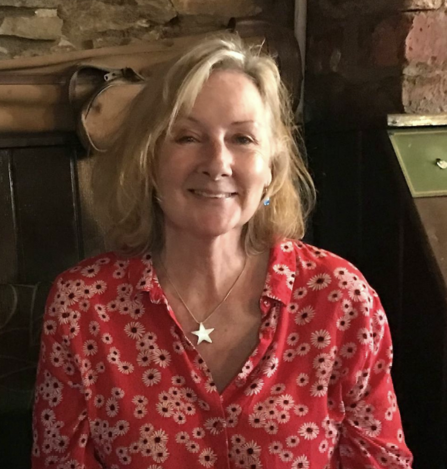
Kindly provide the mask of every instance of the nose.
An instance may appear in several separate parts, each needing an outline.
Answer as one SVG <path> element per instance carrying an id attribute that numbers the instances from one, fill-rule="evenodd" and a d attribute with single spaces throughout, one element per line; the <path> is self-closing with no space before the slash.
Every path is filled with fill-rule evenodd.
<path id="1" fill-rule="evenodd" d="M 201 168 L 201 172 L 213 180 L 218 180 L 232 175 L 233 155 L 223 139 L 219 139 L 210 139 L 205 146 Z"/>

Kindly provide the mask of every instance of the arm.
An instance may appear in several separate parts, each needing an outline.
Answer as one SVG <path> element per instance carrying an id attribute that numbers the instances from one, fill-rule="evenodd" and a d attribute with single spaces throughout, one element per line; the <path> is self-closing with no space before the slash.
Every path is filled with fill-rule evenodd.
<path id="1" fill-rule="evenodd" d="M 360 319 L 361 326 L 353 330 L 357 337 L 349 337 L 359 347 L 344 390 L 345 418 L 342 426 L 338 449 L 343 469 L 360 468 L 373 469 L 386 467 L 392 469 L 411 468 L 412 458 L 411 453 L 405 444 L 401 421 L 390 373 L 392 362 L 392 344 L 388 323 L 379 300 L 374 292 L 368 288 L 371 307 L 363 310 Z"/>
<path id="2" fill-rule="evenodd" d="M 73 324 L 70 320 L 70 314 L 79 314 L 73 308 L 62 304 L 67 292 L 61 277 L 53 286 L 48 298 L 43 321 L 40 356 L 37 375 L 33 421 L 33 436 L 32 465 L 33 469 L 45 468 L 52 465 L 58 468 L 80 468 L 96 469 L 101 467 L 95 457 L 90 432 L 81 374 L 75 359 L 76 351 L 71 349 L 70 328 Z M 67 319 L 62 316 L 65 312 Z"/>

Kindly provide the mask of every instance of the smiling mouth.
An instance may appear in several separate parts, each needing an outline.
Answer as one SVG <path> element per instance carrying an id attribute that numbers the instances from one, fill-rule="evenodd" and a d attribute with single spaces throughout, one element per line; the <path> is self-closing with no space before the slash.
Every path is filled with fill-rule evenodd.
<path id="1" fill-rule="evenodd" d="M 211 192 L 207 191 L 195 190 L 192 189 L 188 191 L 197 196 L 212 199 L 226 199 L 234 197 L 238 193 L 234 192 Z"/>

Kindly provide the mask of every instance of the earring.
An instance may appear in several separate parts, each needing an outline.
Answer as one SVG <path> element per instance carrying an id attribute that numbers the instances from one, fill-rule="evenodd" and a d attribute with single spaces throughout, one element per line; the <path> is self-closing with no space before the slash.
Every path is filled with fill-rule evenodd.
<path id="1" fill-rule="evenodd" d="M 265 207 L 266 206 L 270 205 L 270 198 L 266 198 L 268 199 L 265 199 L 263 203 Z"/>

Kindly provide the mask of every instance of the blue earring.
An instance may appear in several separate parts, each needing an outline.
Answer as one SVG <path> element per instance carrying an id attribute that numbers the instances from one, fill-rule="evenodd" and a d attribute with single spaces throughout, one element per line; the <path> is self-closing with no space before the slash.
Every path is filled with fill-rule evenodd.
<path id="1" fill-rule="evenodd" d="M 266 198 L 268 199 L 265 199 L 263 203 L 265 207 L 266 206 L 270 205 L 270 198 Z"/>

